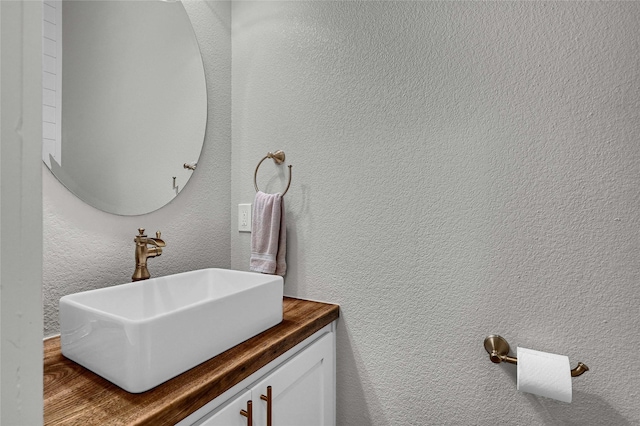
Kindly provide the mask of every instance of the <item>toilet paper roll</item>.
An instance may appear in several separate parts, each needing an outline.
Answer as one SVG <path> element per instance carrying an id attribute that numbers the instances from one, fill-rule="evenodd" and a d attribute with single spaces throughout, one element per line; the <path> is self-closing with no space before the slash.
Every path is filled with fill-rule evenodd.
<path id="1" fill-rule="evenodd" d="M 526 392 L 550 398 L 569 403 L 572 401 L 572 386 L 569 360 L 567 356 L 560 355 L 532 350 L 527 348 L 517 347 L 517 354 L 518 361 L 517 366 L 517 388 L 519 391 Z"/>

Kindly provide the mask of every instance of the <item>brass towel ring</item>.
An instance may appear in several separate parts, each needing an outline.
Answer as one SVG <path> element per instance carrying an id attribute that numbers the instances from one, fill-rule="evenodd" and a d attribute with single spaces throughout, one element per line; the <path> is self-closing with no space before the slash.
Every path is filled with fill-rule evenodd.
<path id="1" fill-rule="evenodd" d="M 254 186 L 257 193 L 259 190 L 257 183 L 257 176 L 258 170 L 263 161 L 270 157 L 274 162 L 278 165 L 282 164 L 285 160 L 285 152 L 279 150 L 274 153 L 269 152 L 264 158 L 262 158 L 256 167 L 254 174 Z M 284 191 L 281 195 L 284 196 L 290 187 L 292 174 L 291 175 L 291 171 L 292 165 L 289 165 L 289 178 L 288 183 Z"/>

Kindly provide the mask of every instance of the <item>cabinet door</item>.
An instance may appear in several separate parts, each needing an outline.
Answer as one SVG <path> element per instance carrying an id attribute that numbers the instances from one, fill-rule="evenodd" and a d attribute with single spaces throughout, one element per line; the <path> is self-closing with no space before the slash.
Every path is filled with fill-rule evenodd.
<path id="1" fill-rule="evenodd" d="M 334 333 L 329 333 L 285 363 L 252 388 L 253 409 L 255 426 L 267 426 L 267 402 L 261 399 L 261 395 L 267 396 L 267 387 L 271 386 L 272 400 L 272 426 L 326 426 L 335 425 L 335 368 Z"/>
<path id="2" fill-rule="evenodd" d="M 248 390 L 241 395 L 238 396 L 229 403 L 220 409 L 214 412 L 214 414 L 206 417 L 195 424 L 198 426 L 248 426 L 248 418 L 240 414 L 241 410 L 247 410 L 247 402 L 251 400 L 251 392 Z"/>

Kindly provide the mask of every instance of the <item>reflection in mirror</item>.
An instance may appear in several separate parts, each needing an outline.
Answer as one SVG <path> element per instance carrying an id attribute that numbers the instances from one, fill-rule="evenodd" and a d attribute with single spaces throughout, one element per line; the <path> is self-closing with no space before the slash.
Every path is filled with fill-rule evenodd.
<path id="1" fill-rule="evenodd" d="M 45 49 L 43 111 L 43 160 L 60 182 L 85 202 L 107 212 L 124 215 L 137 215 L 151 212 L 167 204 L 181 191 L 194 172 L 183 165 L 197 163 L 202 148 L 207 116 L 206 87 L 202 60 L 189 18 L 181 2 L 143 1 L 97 1 L 45 1 L 43 30 Z"/>

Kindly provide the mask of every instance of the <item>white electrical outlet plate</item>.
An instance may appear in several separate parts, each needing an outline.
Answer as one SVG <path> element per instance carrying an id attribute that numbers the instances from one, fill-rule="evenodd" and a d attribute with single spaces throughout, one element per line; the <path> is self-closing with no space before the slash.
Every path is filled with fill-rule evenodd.
<path id="1" fill-rule="evenodd" d="M 251 204 L 238 204 L 238 231 L 243 232 L 251 232 Z"/>

